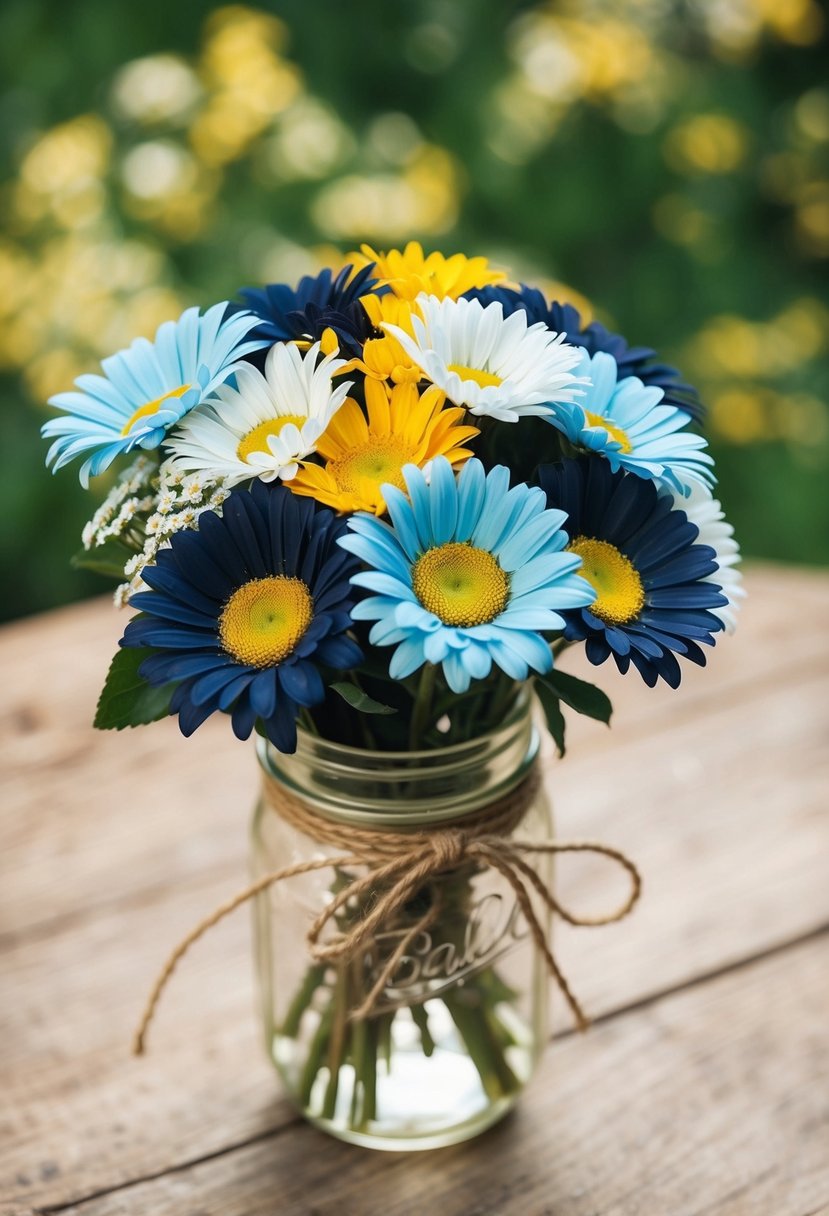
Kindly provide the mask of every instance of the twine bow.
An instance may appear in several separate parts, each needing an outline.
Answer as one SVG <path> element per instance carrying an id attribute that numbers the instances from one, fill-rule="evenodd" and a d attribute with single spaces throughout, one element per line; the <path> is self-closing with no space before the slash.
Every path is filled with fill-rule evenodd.
<path id="1" fill-rule="evenodd" d="M 515 841 L 507 835 L 523 817 L 539 781 L 534 772 L 518 789 L 485 810 L 464 818 L 464 825 L 414 832 L 381 832 L 324 821 L 309 805 L 272 782 L 269 792 L 271 804 L 287 821 L 315 839 L 328 844 L 353 844 L 356 851 L 302 862 L 264 874 L 200 922 L 174 949 L 154 984 L 134 1038 L 133 1054 L 143 1054 L 147 1032 L 161 994 L 180 959 L 203 934 L 240 906 L 281 881 L 327 868 L 340 869 L 357 866 L 365 870 L 345 885 L 312 922 L 306 937 L 310 953 L 316 961 L 333 964 L 355 958 L 425 885 L 443 873 L 470 862 L 499 871 L 513 891 L 537 947 L 569 1007 L 579 1031 L 590 1024 L 552 952 L 532 900 L 533 891 L 550 911 L 575 927 L 597 927 L 620 921 L 630 912 L 641 894 L 641 878 L 635 865 L 620 851 L 594 841 L 560 842 Z M 622 904 L 608 915 L 594 917 L 578 917 L 559 902 L 525 858 L 528 854 L 553 855 L 567 853 L 592 853 L 616 861 L 630 876 L 631 890 Z M 394 951 L 384 962 L 373 985 L 360 1006 L 349 1013 L 352 1020 L 369 1016 L 411 944 L 438 919 L 440 905 L 436 903 L 403 934 Z M 364 910 L 346 930 L 320 939 L 339 911 L 350 902 Z"/>

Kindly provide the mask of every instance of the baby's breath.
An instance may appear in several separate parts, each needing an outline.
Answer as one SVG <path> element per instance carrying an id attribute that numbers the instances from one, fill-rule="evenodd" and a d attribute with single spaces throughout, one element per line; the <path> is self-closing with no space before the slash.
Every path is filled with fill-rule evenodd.
<path id="1" fill-rule="evenodd" d="M 114 592 L 115 603 L 122 607 L 136 591 L 147 589 L 141 574 L 145 567 L 155 562 L 158 552 L 169 545 L 169 537 L 174 533 L 196 527 L 200 516 L 205 510 L 218 511 L 230 492 L 222 480 L 199 475 L 185 476 L 168 461 L 159 467 L 148 457 L 140 455 L 120 477 L 81 533 L 84 549 L 90 550 L 110 540 L 117 540 L 132 552 L 123 565 L 125 580 Z"/>

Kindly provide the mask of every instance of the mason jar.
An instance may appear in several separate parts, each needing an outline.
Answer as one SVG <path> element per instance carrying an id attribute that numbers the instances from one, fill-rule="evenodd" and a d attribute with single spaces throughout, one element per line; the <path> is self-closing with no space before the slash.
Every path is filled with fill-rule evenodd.
<path id="1" fill-rule="evenodd" d="M 255 811 L 252 831 L 254 880 L 284 867 L 319 861 L 321 867 L 276 883 L 256 897 L 255 940 L 266 1048 L 290 1097 L 310 1121 L 343 1140 L 388 1150 L 429 1149 L 473 1137 L 509 1111 L 534 1071 L 548 1037 L 548 971 L 511 887 L 499 870 L 470 857 L 431 875 L 353 957 L 316 960 L 305 939 L 310 926 L 344 888 L 366 873 L 365 867 L 336 860 L 349 854 L 350 833 L 407 834 L 459 829 L 512 797 L 522 800 L 511 839 L 544 844 L 552 839 L 552 819 L 543 783 L 537 780 L 538 739 L 528 695 L 522 694 L 498 729 L 468 742 L 421 752 L 376 752 L 340 745 L 300 731 L 296 754 L 285 756 L 260 740 L 263 792 Z M 383 892 L 372 889 L 366 899 L 339 906 L 328 929 L 345 936 Z M 304 807 L 303 827 L 278 812 L 282 796 Z M 394 962 L 368 1012 L 354 1016 L 390 961 Z M 547 887 L 551 879 L 551 856 L 527 857 Z M 549 913 L 541 906 L 536 911 L 545 936 L 549 933 Z"/>

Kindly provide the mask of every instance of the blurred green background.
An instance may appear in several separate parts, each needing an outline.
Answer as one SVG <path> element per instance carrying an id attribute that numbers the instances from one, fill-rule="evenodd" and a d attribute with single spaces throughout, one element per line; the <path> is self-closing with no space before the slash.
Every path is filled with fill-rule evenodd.
<path id="1" fill-rule="evenodd" d="M 502 4 L 492 0 L 322 0 L 228 7 L 149 0 L 126 6 L 103 0 L 4 0 L 0 8 L 0 212 L 0 309 L 2 618 L 24 615 L 102 588 L 68 565 L 82 526 L 107 486 L 84 494 L 72 468 L 53 478 L 43 467 L 45 399 L 107 355 L 192 304 L 227 298 L 243 283 L 293 279 L 367 240 L 383 248 L 419 237 L 427 247 L 487 254 L 519 275 L 582 301 L 634 343 L 655 346 L 702 389 L 720 477 L 720 495 L 747 554 L 803 563 L 829 562 L 829 422 L 825 275 L 829 244 L 829 102 L 826 16 L 815 0 L 629 0 Z"/>

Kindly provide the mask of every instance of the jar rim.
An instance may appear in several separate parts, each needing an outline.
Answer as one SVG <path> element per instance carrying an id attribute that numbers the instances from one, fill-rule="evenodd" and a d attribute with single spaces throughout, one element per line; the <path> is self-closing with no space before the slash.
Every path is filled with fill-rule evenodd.
<path id="1" fill-rule="evenodd" d="M 368 758 L 376 758 L 384 762 L 398 761 L 409 767 L 414 767 L 419 763 L 427 762 L 436 755 L 450 759 L 475 750 L 511 727 L 526 715 L 532 702 L 527 686 L 520 688 L 503 720 L 495 727 L 471 738 L 457 743 L 414 750 L 395 750 L 371 749 L 349 744 L 343 744 L 314 735 L 301 725 L 297 725 L 298 746 L 301 739 L 303 747 L 315 750 L 329 749 L 333 752 L 360 757 L 362 766 Z"/>
<path id="2" fill-rule="evenodd" d="M 511 792 L 527 775 L 539 752 L 539 738 L 532 719 L 530 689 L 523 687 L 508 713 L 496 728 L 461 743 L 426 750 L 382 752 L 326 740 L 299 729 L 297 751 L 290 756 L 278 752 L 264 739 L 258 739 L 257 753 L 266 778 L 284 786 L 327 817 L 372 826 L 415 827 L 461 817 Z"/>

